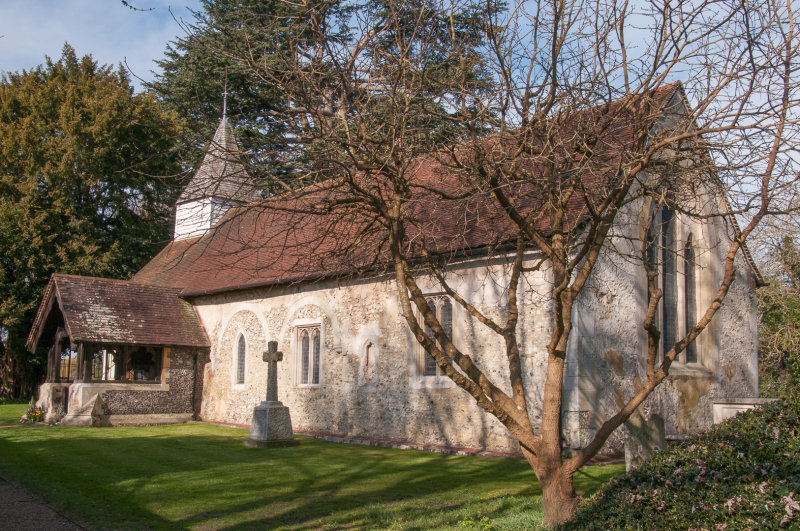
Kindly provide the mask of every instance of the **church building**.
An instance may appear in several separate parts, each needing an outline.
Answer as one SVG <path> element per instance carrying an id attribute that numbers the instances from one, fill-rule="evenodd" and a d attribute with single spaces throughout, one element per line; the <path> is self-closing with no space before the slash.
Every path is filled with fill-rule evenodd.
<path id="1" fill-rule="evenodd" d="M 519 450 L 508 430 L 444 375 L 414 337 L 403 315 L 394 278 L 379 271 L 353 274 L 347 258 L 318 260 L 319 249 L 335 249 L 324 216 L 304 216 L 296 201 L 309 201 L 310 196 L 263 199 L 239 158 L 233 130 L 224 116 L 200 165 L 176 204 L 173 240 L 129 281 L 53 274 L 28 339 L 28 349 L 48 348 L 47 380 L 40 388 L 39 402 L 52 416 L 60 403 L 67 412 L 64 423 L 95 425 L 149 424 L 197 420 L 248 426 L 255 406 L 264 400 L 268 371 L 261 354 L 276 340 L 284 358 L 278 365 L 278 399 L 289 408 L 295 432 L 337 440 L 441 450 L 514 454 Z M 601 258 L 573 314 L 574 330 L 568 347 L 564 391 L 564 433 L 567 446 L 580 447 L 642 380 L 647 340 L 641 322 L 647 298 L 647 283 L 641 267 L 608 254 Z M 739 253 L 735 281 L 715 319 L 670 368 L 670 376 L 643 405 L 643 414 L 661 416 L 668 436 L 678 437 L 708 428 L 730 403 L 746 403 L 758 395 L 756 286 L 763 282 L 748 253 Z M 666 207 L 655 213 L 657 235 L 640 233 L 649 208 L 641 200 L 626 207 L 614 244 L 617 251 L 627 245 L 632 255 L 644 236 L 660 243 L 652 252 L 663 254 L 658 277 L 665 295 L 659 313 L 665 342 L 681 336 L 709 303 L 722 277 L 722 264 L 736 224 L 725 216 L 691 219 Z M 541 415 L 540 393 L 546 369 L 546 350 L 552 318 L 546 269 L 526 272 L 520 311 L 522 361 L 531 415 Z M 432 281 L 424 281 L 429 302 L 456 344 L 501 382 L 508 371 L 501 339 L 475 320 Z M 458 294 L 489 315 L 501 315 L 503 265 L 475 255 L 456 264 Z M 727 211 L 726 201 L 718 197 L 704 206 L 716 213 Z M 436 169 L 422 163 L 417 169 L 421 179 L 433 178 Z M 609 448 L 620 448 L 621 432 L 609 439 Z M 667 100 L 673 104 L 683 95 L 676 88 Z"/>

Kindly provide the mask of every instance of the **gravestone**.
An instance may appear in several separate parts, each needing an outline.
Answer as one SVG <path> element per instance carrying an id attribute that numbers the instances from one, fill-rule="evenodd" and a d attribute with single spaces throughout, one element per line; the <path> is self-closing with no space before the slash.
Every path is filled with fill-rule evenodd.
<path id="1" fill-rule="evenodd" d="M 245 442 L 245 446 L 256 447 L 268 447 L 291 446 L 299 444 L 293 437 L 293 433 L 289 409 L 278 400 L 277 383 L 277 363 L 283 359 L 283 354 L 277 350 L 277 342 L 271 340 L 268 345 L 268 350 L 263 353 L 263 361 L 268 363 L 268 375 L 266 400 L 254 408 L 249 437 Z"/>
<path id="2" fill-rule="evenodd" d="M 663 418 L 655 414 L 647 421 L 639 411 L 633 413 L 625 423 L 625 440 L 624 445 L 625 453 L 626 471 L 637 469 L 658 451 L 666 448 L 665 428 Z"/>

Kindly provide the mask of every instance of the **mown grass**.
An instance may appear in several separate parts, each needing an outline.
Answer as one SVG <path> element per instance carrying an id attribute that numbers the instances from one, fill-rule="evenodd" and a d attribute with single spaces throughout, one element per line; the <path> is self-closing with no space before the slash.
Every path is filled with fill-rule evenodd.
<path id="1" fill-rule="evenodd" d="M 18 424 L 22 415 L 25 414 L 28 407 L 27 403 L 5 403 L 0 405 L 0 426 L 14 424 Z"/>
<path id="2" fill-rule="evenodd" d="M 458 529 L 480 527 L 481 519 L 493 529 L 535 529 L 542 526 L 541 490 L 524 460 L 440 455 L 412 451 L 336 444 L 305 438 L 297 448 L 255 449 L 242 446 L 247 431 L 198 423 L 157 427 L 119 428 L 82 428 L 51 426 L 27 426 L 0 430 L 0 474 L 33 490 L 70 517 L 91 527 L 113 528 L 288 529 Z M 584 468 L 576 477 L 576 489 L 587 495 L 624 470 L 622 466 Z"/>

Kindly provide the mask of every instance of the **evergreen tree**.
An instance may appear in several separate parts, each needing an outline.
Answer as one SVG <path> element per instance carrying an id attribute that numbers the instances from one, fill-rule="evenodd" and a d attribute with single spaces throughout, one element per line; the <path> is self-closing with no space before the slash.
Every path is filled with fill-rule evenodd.
<path id="1" fill-rule="evenodd" d="M 184 143 L 194 149 L 188 155 L 190 164 L 195 165 L 201 160 L 205 148 L 219 123 L 223 110 L 223 92 L 227 92 L 227 115 L 236 132 L 240 147 L 248 156 L 253 174 L 263 179 L 265 189 L 278 191 L 292 184 L 291 180 L 270 155 L 279 149 L 283 131 L 281 124 L 273 119 L 272 110 L 282 105 L 280 93 L 264 82 L 241 59 L 250 58 L 268 64 L 270 58 L 263 50 L 281 37 L 265 29 L 270 16 L 293 9 L 288 4 L 275 0 L 203 0 L 201 10 L 193 11 L 193 21 L 186 25 L 187 35 L 168 44 L 164 60 L 156 61 L 161 71 L 148 86 L 170 108 L 176 111 L 186 122 Z"/>
<path id="2" fill-rule="evenodd" d="M 166 59 L 158 62 L 161 71 L 149 86 L 160 98 L 187 120 L 187 144 L 196 147 L 191 160 L 196 164 L 201 159 L 204 147 L 217 126 L 222 112 L 222 93 L 227 92 L 227 114 L 236 131 L 241 148 L 249 155 L 252 173 L 261 180 L 266 192 L 279 192 L 330 176 L 330 172 L 306 171 L 313 167 L 318 169 L 329 156 L 297 145 L 316 141 L 303 138 L 284 119 L 287 106 L 331 105 L 330 99 L 361 98 L 364 112 L 380 123 L 393 119 L 393 105 L 381 90 L 398 70 L 397 65 L 382 58 L 398 44 L 425 33 L 425 40 L 439 44 L 414 51 L 416 55 L 407 59 L 426 65 L 406 81 L 409 90 L 447 92 L 449 86 L 465 81 L 453 77 L 463 75 L 465 62 L 475 65 L 470 71 L 474 86 L 490 89 L 489 75 L 482 67 L 477 50 L 486 44 L 479 29 L 488 22 L 479 5 L 467 2 L 444 20 L 419 19 L 426 11 L 422 2 L 397 5 L 385 0 L 364 5 L 336 0 L 293 5 L 279 0 L 203 0 L 201 10 L 193 12 L 194 21 L 186 25 L 187 35 L 167 45 Z M 324 43 L 317 41 L 321 24 L 326 35 L 344 44 L 350 36 L 346 29 L 353 17 L 366 12 L 377 21 L 398 20 L 402 23 L 383 28 L 380 45 L 371 56 L 370 72 L 363 72 L 363 86 L 342 88 L 340 78 L 332 74 L 337 66 L 319 63 Z M 445 106 L 427 107 L 423 102 L 432 100 L 418 95 L 410 104 L 415 110 L 408 115 L 416 117 L 408 126 L 440 145 L 446 145 L 454 139 L 452 115 L 470 111 L 471 101 L 465 101 L 463 94 L 453 93 Z M 295 66 L 284 63 L 289 46 L 306 50 L 306 66 L 324 79 L 320 83 L 328 87 L 313 100 L 288 102 L 275 80 L 290 77 Z M 451 30 L 458 32 L 455 38 L 463 47 L 457 55 L 451 50 L 443 51 Z M 482 92 L 476 87 L 470 96 Z"/>
<path id="3" fill-rule="evenodd" d="M 79 59 L 70 46 L 65 44 L 61 58 L 30 70 L 7 74 L 0 81 L 0 243 L 0 332 L 6 348 L 0 367 L 0 393 L 7 395 L 30 394 L 38 377 L 35 366 L 40 358 L 26 354 L 24 344 L 36 309 L 52 272 L 124 278 L 131 275 L 153 255 L 159 244 L 169 238 L 171 208 L 180 189 L 180 165 L 176 145 L 181 127 L 175 112 L 164 110 L 152 95 L 135 95 L 124 72 L 96 64 L 89 55 Z"/>

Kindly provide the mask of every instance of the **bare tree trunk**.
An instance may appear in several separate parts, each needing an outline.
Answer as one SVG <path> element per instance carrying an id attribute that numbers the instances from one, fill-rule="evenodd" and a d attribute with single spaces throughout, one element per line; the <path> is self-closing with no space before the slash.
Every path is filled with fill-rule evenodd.
<path id="1" fill-rule="evenodd" d="M 0 342 L 0 398 L 11 398 L 13 395 L 13 370 L 9 353 L 5 348 L 2 342 Z"/>
<path id="2" fill-rule="evenodd" d="M 564 523 L 568 521 L 572 518 L 580 503 L 580 499 L 574 491 L 572 473 L 565 473 L 562 468 L 555 476 L 545 479 L 540 479 L 542 494 L 544 513 L 544 525 L 551 528 Z"/>
<path id="3" fill-rule="evenodd" d="M 573 483 L 573 472 L 563 466 L 560 456 L 553 459 L 538 459 L 532 454 L 523 448 L 523 454 L 531 467 L 537 475 L 542 491 L 542 497 L 544 512 L 544 525 L 550 528 L 563 524 L 571 519 L 581 502 L 581 498 L 575 494 Z"/>
<path id="4" fill-rule="evenodd" d="M 18 354 L 13 347 L 9 348 L 0 343 L 0 397 L 7 398 L 26 398 L 34 395 L 42 374 L 42 366 L 33 363 Z"/>
<path id="5" fill-rule="evenodd" d="M 20 374 L 20 367 L 12 352 L 4 349 L 0 354 L 0 397 L 7 398 L 18 398 L 21 394 L 21 386 L 24 375 Z"/>

